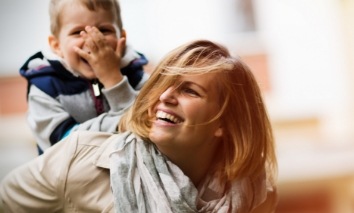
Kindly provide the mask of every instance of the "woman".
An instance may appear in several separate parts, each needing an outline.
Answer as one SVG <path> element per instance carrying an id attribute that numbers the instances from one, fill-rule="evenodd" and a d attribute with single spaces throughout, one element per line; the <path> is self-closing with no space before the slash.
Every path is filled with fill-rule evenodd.
<path id="1" fill-rule="evenodd" d="M 119 126 L 120 134 L 84 132 L 73 133 L 61 143 L 51 148 L 42 156 L 12 172 L 2 183 L 1 194 L 5 208 L 12 212 L 153 212 L 243 212 L 274 212 L 276 197 L 274 177 L 276 170 L 276 160 L 271 127 L 259 88 L 250 70 L 240 59 L 231 57 L 228 51 L 222 46 L 206 40 L 199 40 L 184 45 L 170 52 L 159 64 L 138 96 L 134 104 L 122 118 Z"/>

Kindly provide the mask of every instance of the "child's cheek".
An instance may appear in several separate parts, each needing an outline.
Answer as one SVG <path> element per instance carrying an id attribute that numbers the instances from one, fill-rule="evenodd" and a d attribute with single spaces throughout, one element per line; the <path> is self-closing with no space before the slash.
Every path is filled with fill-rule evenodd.
<path id="1" fill-rule="evenodd" d="M 117 45 L 118 39 L 114 37 L 110 37 L 106 38 L 106 40 L 109 46 L 111 46 L 115 51 L 117 47 Z"/>

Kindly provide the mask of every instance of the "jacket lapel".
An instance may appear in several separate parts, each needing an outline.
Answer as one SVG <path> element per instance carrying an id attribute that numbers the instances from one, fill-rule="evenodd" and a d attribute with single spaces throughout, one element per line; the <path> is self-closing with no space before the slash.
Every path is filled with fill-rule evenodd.
<path id="1" fill-rule="evenodd" d="M 110 155 L 114 150 L 115 144 L 116 144 L 114 139 L 116 138 L 117 134 L 114 134 L 105 141 L 102 144 L 98 149 L 95 155 L 93 162 L 94 165 L 98 167 L 106 169 L 110 169 Z"/>

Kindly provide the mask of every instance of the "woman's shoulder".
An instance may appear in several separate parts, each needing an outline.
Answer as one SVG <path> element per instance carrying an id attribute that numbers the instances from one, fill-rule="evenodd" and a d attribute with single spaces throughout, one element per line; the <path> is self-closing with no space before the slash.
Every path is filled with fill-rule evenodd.
<path id="1" fill-rule="evenodd" d="M 77 141 L 78 145 L 89 146 L 101 146 L 104 141 L 116 134 L 112 133 L 96 131 L 76 131 L 72 133 L 71 138 Z"/>
<path id="2" fill-rule="evenodd" d="M 71 141 L 68 143 L 72 143 L 77 144 L 74 146 L 87 146 L 100 147 L 104 144 L 110 144 L 115 143 L 119 148 L 119 144 L 123 145 L 132 141 L 133 140 L 141 140 L 138 136 L 131 132 L 116 133 L 112 133 L 96 131 L 89 131 L 85 130 L 85 131 L 78 130 L 78 131 L 73 132 L 64 140 L 67 141 Z"/>
<path id="3" fill-rule="evenodd" d="M 105 159 L 115 150 L 119 150 L 123 148 L 128 144 L 129 144 L 133 141 L 138 140 L 142 140 L 132 132 L 114 133 L 101 132 L 91 131 L 75 131 L 70 134 L 65 140 L 59 143 L 67 143 L 67 147 L 66 149 L 73 157 L 79 155 L 83 155 L 87 156 L 88 155 L 95 156 L 96 160 L 104 158 Z"/>

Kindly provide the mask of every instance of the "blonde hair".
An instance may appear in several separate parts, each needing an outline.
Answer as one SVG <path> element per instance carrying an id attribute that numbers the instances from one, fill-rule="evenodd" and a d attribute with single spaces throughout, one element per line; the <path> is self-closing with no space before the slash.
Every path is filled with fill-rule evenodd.
<path id="1" fill-rule="evenodd" d="M 60 18 L 62 10 L 65 4 L 70 3 L 77 2 L 81 4 L 91 11 L 95 11 L 99 9 L 102 9 L 110 13 L 115 16 L 116 22 L 120 30 L 124 29 L 123 28 L 123 25 L 121 17 L 121 13 L 119 4 L 117 0 L 51 0 L 49 5 L 50 25 L 50 30 L 53 35 L 58 36 L 59 33 L 61 28 Z"/>
<path id="2" fill-rule="evenodd" d="M 264 174 L 266 168 L 269 181 L 273 183 L 277 167 L 272 129 L 261 94 L 259 87 L 253 75 L 248 66 L 239 59 L 231 56 L 226 48 L 215 43 L 205 40 L 198 40 L 181 46 L 170 52 L 157 66 L 149 79 L 140 92 L 134 104 L 123 117 L 120 122 L 119 131 L 125 131 L 130 130 L 147 141 L 153 117 L 149 116 L 149 112 L 159 100 L 159 96 L 168 88 L 175 83 L 178 78 L 183 75 L 190 75 L 208 73 L 212 72 L 217 73 L 215 81 L 219 92 L 220 111 L 212 120 L 219 120 L 223 129 L 223 138 L 215 159 L 217 171 L 223 181 L 231 181 L 237 178 L 247 177 L 256 178 Z"/>

